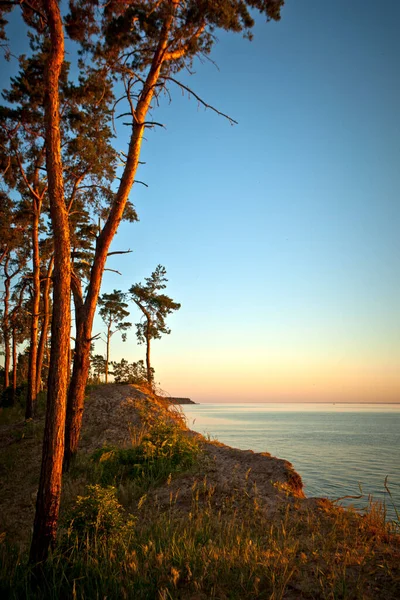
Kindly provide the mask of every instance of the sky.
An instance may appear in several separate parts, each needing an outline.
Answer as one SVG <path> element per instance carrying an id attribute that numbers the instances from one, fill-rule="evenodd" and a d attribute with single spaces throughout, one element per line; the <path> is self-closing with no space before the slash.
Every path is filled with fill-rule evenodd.
<path id="1" fill-rule="evenodd" d="M 173 396 L 186 396 L 197 402 L 400 402 L 400 168 L 400 38 L 399 34 L 400 4 L 397 0 L 355 0 L 351 1 L 286 0 L 280 23 L 257 20 L 253 42 L 222 32 L 210 58 L 215 62 L 195 63 L 194 74 L 181 73 L 178 77 L 205 101 L 239 122 L 235 126 L 175 88 L 153 112 L 154 119 L 166 125 L 148 133 L 138 177 L 149 186 L 135 185 L 131 195 L 141 221 L 135 224 L 123 223 L 111 249 L 132 250 L 131 254 L 110 257 L 108 266 L 123 273 L 105 272 L 102 292 L 127 288 L 149 276 L 159 263 L 166 267 L 169 282 L 166 293 L 183 306 L 167 320 L 172 333 L 152 343 L 152 362 L 160 387 Z M 124 344 L 115 333 L 110 351 L 113 359 L 144 360 L 145 348 L 137 344 L 133 328 Z M 94 335 L 105 329 L 100 319 L 95 320 Z M 134 323 L 141 317 L 132 305 L 130 320 Z M 97 341 L 96 352 L 105 353 L 105 343 Z M 124 151 L 127 131 L 117 139 Z"/>

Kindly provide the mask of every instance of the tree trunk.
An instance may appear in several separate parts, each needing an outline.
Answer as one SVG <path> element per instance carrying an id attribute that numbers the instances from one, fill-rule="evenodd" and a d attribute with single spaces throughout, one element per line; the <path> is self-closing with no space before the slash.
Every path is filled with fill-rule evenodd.
<path id="1" fill-rule="evenodd" d="M 51 347 L 46 417 L 41 470 L 34 523 L 32 542 L 30 550 L 30 562 L 39 563 L 47 558 L 50 545 L 55 545 L 61 490 L 62 464 L 64 449 L 65 418 L 70 344 L 70 242 L 68 217 L 64 199 L 60 131 L 59 98 L 58 84 L 64 57 L 64 38 L 62 20 L 57 0 L 43 0 L 43 9 L 47 18 L 51 42 L 47 60 L 45 77 L 46 89 L 45 112 L 46 147 L 46 164 L 50 205 L 50 211 L 54 240 L 54 275 L 53 298 L 53 317 L 51 331 Z"/>
<path id="2" fill-rule="evenodd" d="M 150 345 L 151 335 L 150 337 L 151 322 L 149 318 L 147 316 L 146 337 L 146 357 L 147 379 L 148 383 L 151 387 L 152 383 L 151 369 L 150 358 Z"/>
<path id="3" fill-rule="evenodd" d="M 54 257 L 52 256 L 50 260 L 47 272 L 47 276 L 44 287 L 43 294 L 43 318 L 41 326 L 41 332 L 38 346 L 36 376 L 36 391 L 37 395 L 41 391 L 42 377 L 42 369 L 46 343 L 48 336 L 48 332 L 50 320 L 50 299 L 51 279 L 54 263 Z"/>
<path id="4" fill-rule="evenodd" d="M 79 441 L 83 413 L 86 384 L 90 367 L 91 325 L 85 318 L 86 312 L 82 306 L 80 311 L 78 312 L 76 307 L 76 338 L 73 368 L 68 396 L 65 441 L 64 469 L 68 470 L 72 459 L 77 450 Z"/>
<path id="5" fill-rule="evenodd" d="M 9 387 L 10 356 L 10 344 L 9 321 L 9 304 L 10 294 L 11 278 L 8 273 L 8 264 L 11 257 L 8 255 L 5 262 L 4 272 L 5 276 L 4 284 L 5 288 L 3 302 L 3 317 L 2 324 L 4 347 L 4 354 L 5 358 L 4 365 L 4 389 Z"/>
<path id="6" fill-rule="evenodd" d="M 17 328 L 13 327 L 12 334 L 12 403 L 14 406 L 16 398 L 17 378 L 17 334 L 16 329 Z"/>
<path id="7" fill-rule="evenodd" d="M 68 469 L 72 458 L 77 451 L 81 427 L 84 404 L 85 391 L 90 365 L 90 351 L 93 322 L 109 247 L 121 220 L 139 162 L 140 150 L 145 125 L 140 125 L 135 128 L 135 134 L 131 142 L 125 170 L 121 180 L 120 188 L 107 221 L 97 240 L 95 255 L 91 271 L 90 280 L 85 300 L 81 307 L 76 309 L 76 317 L 79 322 L 77 329 L 73 369 L 68 395 L 64 468 Z"/>
<path id="8" fill-rule="evenodd" d="M 133 185 L 139 163 L 140 153 L 145 127 L 146 116 L 149 110 L 160 74 L 169 41 L 169 35 L 175 16 L 175 8 L 166 18 L 159 42 L 154 54 L 151 66 L 135 110 L 135 125 L 132 132 L 124 170 L 120 181 L 120 185 L 106 222 L 97 239 L 95 255 L 91 271 L 88 290 L 82 311 L 85 316 L 84 332 L 76 340 L 73 373 L 69 390 L 66 423 L 66 444 L 64 464 L 67 469 L 73 455 L 77 452 L 84 404 L 85 389 L 89 371 L 90 359 L 90 347 L 93 321 L 97 304 L 103 274 L 109 248 L 123 215 L 126 204 Z M 177 5 L 177 1 L 172 4 Z"/>
<path id="9" fill-rule="evenodd" d="M 25 418 L 28 419 L 34 417 L 34 412 L 37 394 L 37 364 L 38 342 L 39 313 L 40 309 L 40 267 L 39 244 L 39 217 L 40 211 L 35 205 L 32 226 L 32 242 L 33 254 L 32 258 L 33 280 L 32 311 L 30 334 L 29 366 L 28 371 L 28 390 L 27 394 Z"/>
<path id="10" fill-rule="evenodd" d="M 4 373 L 4 389 L 8 388 L 10 384 L 9 380 L 10 364 L 10 339 L 9 335 L 7 329 L 7 331 L 3 331 L 3 335 L 5 348 Z"/>
<path id="11" fill-rule="evenodd" d="M 105 383 L 108 383 L 108 369 L 109 365 L 110 349 L 111 328 L 111 325 L 108 325 L 107 330 L 107 335 L 106 354 L 105 375 Z"/>

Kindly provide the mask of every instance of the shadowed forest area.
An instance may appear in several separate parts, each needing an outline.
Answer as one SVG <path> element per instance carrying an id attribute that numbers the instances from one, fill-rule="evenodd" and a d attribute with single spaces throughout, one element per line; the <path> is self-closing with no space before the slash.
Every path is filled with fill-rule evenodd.
<path id="1" fill-rule="evenodd" d="M 165 319 L 181 306 L 164 292 L 167 283 L 166 268 L 159 264 L 144 283 L 133 283 L 129 289 L 100 293 L 109 258 L 132 250 L 110 248 L 121 221 L 137 222 L 134 196 L 145 132 L 162 126 L 157 120 L 158 105 L 175 87 L 232 125 L 235 121 L 179 80 L 180 71 L 192 72 L 194 59 L 208 59 L 220 32 L 237 33 L 251 40 L 256 11 L 265 21 L 279 21 L 284 0 L 189 0 L 112 1 L 102 4 L 89 0 L 41 0 L 14 2 L 0 0 L 0 42 L 4 60 L 18 59 L 18 68 L 4 91 L 0 114 L 0 165 L 3 180 L 0 191 L 0 272 L 3 285 L 1 305 L 1 341 L 5 356 L 2 383 L 0 476 L 2 481 L 0 548 L 2 560 L 0 590 L 3 598 L 37 598 L 397 598 L 399 589 L 398 523 L 386 523 L 384 514 L 375 505 L 364 517 L 333 507 L 328 501 L 304 499 L 301 479 L 287 462 L 264 455 L 237 451 L 188 432 L 181 414 L 157 388 L 151 360 L 151 341 L 171 332 Z M 145 347 L 145 361 L 112 361 L 112 336 L 117 333 L 124 339 L 129 329 L 129 302 L 138 307 L 141 317 L 136 326 L 137 341 Z M 104 323 L 105 357 L 94 353 L 93 323 L 97 313 Z"/>

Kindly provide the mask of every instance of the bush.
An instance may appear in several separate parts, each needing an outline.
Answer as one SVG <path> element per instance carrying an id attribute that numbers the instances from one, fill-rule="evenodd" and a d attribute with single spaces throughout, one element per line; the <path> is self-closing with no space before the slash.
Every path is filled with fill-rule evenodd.
<path id="1" fill-rule="evenodd" d="M 100 481 L 104 484 L 117 484 L 126 479 L 140 479 L 144 487 L 160 482 L 168 477 L 170 473 L 183 471 L 194 464 L 200 451 L 198 442 L 185 435 L 183 431 L 173 424 L 157 423 L 142 437 L 138 445 L 125 449 L 109 447 L 104 447 L 94 452 L 91 459 L 97 464 L 100 471 Z"/>
<path id="2" fill-rule="evenodd" d="M 102 487 L 99 485 L 90 485 L 87 489 L 87 496 L 78 496 L 75 505 L 67 516 L 68 530 L 69 535 L 74 535 L 80 539 L 91 538 L 104 538 L 120 532 L 124 524 L 124 518 L 123 509 L 117 499 L 115 487 Z"/>

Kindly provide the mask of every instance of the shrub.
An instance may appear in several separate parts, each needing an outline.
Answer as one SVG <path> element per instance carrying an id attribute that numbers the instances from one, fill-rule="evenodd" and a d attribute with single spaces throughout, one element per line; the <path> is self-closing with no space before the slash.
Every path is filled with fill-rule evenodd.
<path id="1" fill-rule="evenodd" d="M 101 538 L 108 537 L 121 531 L 124 525 L 123 510 L 117 499 L 115 486 L 103 487 L 99 485 L 90 485 L 87 489 L 87 495 L 78 497 L 75 505 L 67 516 L 68 528 L 68 533 L 75 535 L 80 539 L 96 537 Z"/>
<path id="2" fill-rule="evenodd" d="M 125 359 L 123 359 L 119 362 L 112 362 L 113 374 L 115 383 L 128 384 L 134 384 L 139 385 L 147 382 L 147 370 L 142 359 L 136 362 L 130 363 Z M 154 369 L 151 369 L 152 373 L 152 377 L 154 380 Z"/>
<path id="3" fill-rule="evenodd" d="M 154 483 L 158 483 L 165 479 L 173 472 L 179 472 L 189 468 L 194 464 L 200 451 L 198 442 L 190 438 L 174 424 L 156 423 L 147 433 L 142 436 L 139 444 L 130 448 L 120 449 L 122 448 L 104 447 L 95 451 L 92 456 L 92 460 L 98 465 L 100 481 L 104 484 L 117 484 L 126 479 L 140 479 L 143 487 L 149 486 Z"/>

